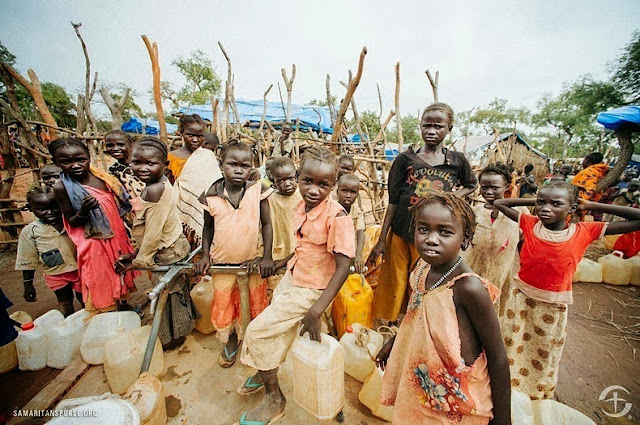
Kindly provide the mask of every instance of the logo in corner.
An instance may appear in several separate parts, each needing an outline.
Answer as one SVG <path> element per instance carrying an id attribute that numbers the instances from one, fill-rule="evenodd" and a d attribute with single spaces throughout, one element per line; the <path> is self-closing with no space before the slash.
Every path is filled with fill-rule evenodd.
<path id="1" fill-rule="evenodd" d="M 612 412 L 605 411 L 604 409 L 601 409 L 605 415 L 614 418 L 619 418 L 628 414 L 632 407 L 632 403 L 626 402 L 627 401 L 619 396 L 619 390 L 629 395 L 629 391 L 624 387 L 616 385 L 612 385 L 604 389 L 599 396 L 599 401 L 610 404 L 613 408 Z"/>

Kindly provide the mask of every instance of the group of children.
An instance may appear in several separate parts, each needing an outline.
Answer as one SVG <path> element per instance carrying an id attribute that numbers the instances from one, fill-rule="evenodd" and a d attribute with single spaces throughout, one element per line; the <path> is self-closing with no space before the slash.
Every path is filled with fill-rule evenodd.
<path id="1" fill-rule="evenodd" d="M 107 151 L 118 161 L 110 174 L 90 167 L 89 151 L 79 139 L 59 139 L 48 145 L 61 180 L 45 181 L 49 186 L 29 191 L 28 202 L 38 219 L 22 231 L 16 267 L 24 272 L 26 300 L 36 300 L 32 282 L 39 259 L 45 264 L 45 279 L 68 314 L 71 291 L 75 289 L 90 310 L 107 311 L 118 307 L 132 289 L 137 270 L 174 263 L 187 256 L 195 229 L 181 220 L 180 203 L 200 212 L 202 255 L 194 264 L 195 274 L 204 275 L 213 264 L 243 264 L 248 268 L 252 320 L 242 335 L 240 296 L 235 274 L 215 274 L 211 320 L 224 347 L 217 360 L 222 367 L 231 367 L 239 354 L 242 363 L 258 370 L 238 387 L 238 394 L 247 395 L 266 389 L 262 402 L 239 418 L 241 424 L 273 423 L 284 414 L 286 399 L 278 383 L 278 370 L 297 334 L 320 341 L 325 313 L 353 267 L 357 273 L 385 254 L 373 312 L 377 318 L 393 321 L 406 309 L 398 334 L 380 350 L 375 360 L 386 370 L 380 402 L 394 407 L 393 423 L 510 423 L 511 386 L 536 399 L 551 397 L 555 389 L 558 367 L 566 335 L 567 305 L 571 303 L 571 278 L 589 243 L 605 234 L 625 233 L 640 229 L 640 210 L 578 200 L 571 184 L 553 181 L 538 190 L 536 198 L 503 198 L 511 180 L 511 171 L 502 164 L 489 165 L 479 173 L 480 193 L 486 202 L 472 208 L 463 198 L 475 190 L 478 182 L 463 154 L 442 147 L 453 125 L 453 111 L 445 104 L 435 103 L 426 108 L 421 120 L 422 147 L 405 151 L 394 161 L 389 176 L 389 203 L 379 240 L 368 259 L 363 258 L 364 216 L 358 204 L 359 183 L 353 158 L 343 155 L 339 159 L 325 147 L 310 147 L 304 153 L 298 170 L 292 160 L 284 156 L 267 161 L 268 184 L 250 179 L 256 157 L 251 146 L 233 139 L 221 147 L 219 167 L 196 170 L 202 178 L 183 181 L 182 194 L 175 194 L 190 160 L 206 161 L 204 124 L 199 117 L 187 116 L 181 124 L 185 146 L 171 153 L 159 139 L 147 136 L 133 143 L 117 131 L 106 136 Z M 173 287 L 160 334 L 163 344 L 182 340 L 191 330 L 198 313 L 191 303 L 187 278 Z M 588 210 L 614 214 L 626 220 L 613 223 L 567 223 L 568 214 Z M 520 268 L 514 271 L 521 233 Z M 534 208 L 535 215 L 528 215 L 527 205 Z"/>

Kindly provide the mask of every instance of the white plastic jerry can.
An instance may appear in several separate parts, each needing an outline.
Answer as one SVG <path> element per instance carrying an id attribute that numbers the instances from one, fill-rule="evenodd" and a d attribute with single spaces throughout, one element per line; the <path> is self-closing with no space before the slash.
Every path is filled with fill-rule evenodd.
<path id="1" fill-rule="evenodd" d="M 301 407 L 319 420 L 331 420 L 340 413 L 344 405 L 344 352 L 339 342 L 327 334 L 321 334 L 321 342 L 312 341 L 306 333 L 304 337 L 296 337 L 290 351 L 293 361 L 294 400 Z"/>
<path id="2" fill-rule="evenodd" d="M 636 286 L 640 286 L 640 253 L 624 261 L 629 268 L 630 270 L 630 283 Z"/>
<path id="3" fill-rule="evenodd" d="M 133 404 L 137 409 L 140 415 L 140 420 L 142 425 L 164 425 L 167 421 L 167 415 L 165 397 L 162 382 L 150 374 L 146 372 L 141 374 L 135 382 L 127 391 L 123 398 Z"/>
<path id="4" fill-rule="evenodd" d="M 384 406 L 380 404 L 380 399 L 382 387 L 383 371 L 379 368 L 377 366 L 365 381 L 358 396 L 358 399 L 371 410 L 372 414 L 387 421 L 391 421 L 392 418 L 393 406 Z"/>
<path id="5" fill-rule="evenodd" d="M 104 363 L 104 353 L 105 343 L 111 339 L 128 331 L 136 328 L 140 328 L 141 324 L 140 318 L 137 313 L 130 311 L 122 311 L 118 312 L 111 312 L 99 314 L 93 317 L 89 323 L 88 327 L 83 336 L 80 349 L 83 358 L 85 362 L 96 365 Z"/>
<path id="6" fill-rule="evenodd" d="M 603 280 L 603 266 L 599 263 L 595 261 L 590 260 L 587 258 L 583 258 L 578 265 L 576 272 L 573 278 L 573 282 L 597 283 L 601 283 Z"/>
<path id="7" fill-rule="evenodd" d="M 623 253 L 619 251 L 615 251 L 612 253 L 602 257 L 597 261 L 603 266 L 603 281 L 608 284 L 617 285 L 625 285 L 629 284 L 631 276 L 631 271 L 629 267 L 625 267 L 625 261 L 623 258 Z"/>
<path id="8" fill-rule="evenodd" d="M 47 366 L 47 328 L 43 326 L 36 326 L 34 322 L 24 324 L 16 340 L 16 346 L 19 364 L 19 369 L 25 371 L 32 371 L 41 369 Z"/>
<path id="9" fill-rule="evenodd" d="M 355 323 L 347 327 L 345 333 L 340 340 L 340 344 L 344 350 L 345 354 L 345 372 L 360 382 L 364 382 L 367 377 L 372 373 L 375 367 L 375 357 L 383 345 L 384 339 L 382 335 L 377 332 L 367 328 L 359 323 Z"/>
<path id="10" fill-rule="evenodd" d="M 85 309 L 81 309 L 66 318 L 63 323 L 53 327 L 50 332 L 48 338 L 48 348 L 47 365 L 53 368 L 62 369 L 69 365 L 73 358 L 80 354 L 80 347 L 83 335 L 87 328 L 89 323 L 88 319 L 90 314 Z"/>

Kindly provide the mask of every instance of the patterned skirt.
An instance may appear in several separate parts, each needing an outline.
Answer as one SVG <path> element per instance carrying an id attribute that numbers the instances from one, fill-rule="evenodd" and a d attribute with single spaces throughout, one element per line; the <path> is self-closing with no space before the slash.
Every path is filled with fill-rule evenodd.
<path id="1" fill-rule="evenodd" d="M 515 286 L 505 306 L 504 314 L 501 318 L 501 328 L 510 367 L 511 383 L 512 388 L 525 393 L 533 400 L 552 398 L 556 388 L 559 364 L 565 342 L 568 311 L 567 304 L 551 303 L 534 300 L 526 295 Z"/>

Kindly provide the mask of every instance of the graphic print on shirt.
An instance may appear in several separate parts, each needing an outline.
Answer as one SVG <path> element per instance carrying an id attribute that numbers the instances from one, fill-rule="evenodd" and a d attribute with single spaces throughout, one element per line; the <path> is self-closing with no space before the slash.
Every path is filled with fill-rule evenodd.
<path id="1" fill-rule="evenodd" d="M 420 168 L 416 170 L 411 164 L 407 169 L 407 176 L 406 183 L 410 186 L 415 187 L 415 194 L 410 197 L 410 205 L 416 204 L 420 198 L 425 196 L 432 191 L 440 192 L 451 191 L 454 185 L 454 181 L 451 173 L 444 171 L 428 167 Z"/>

